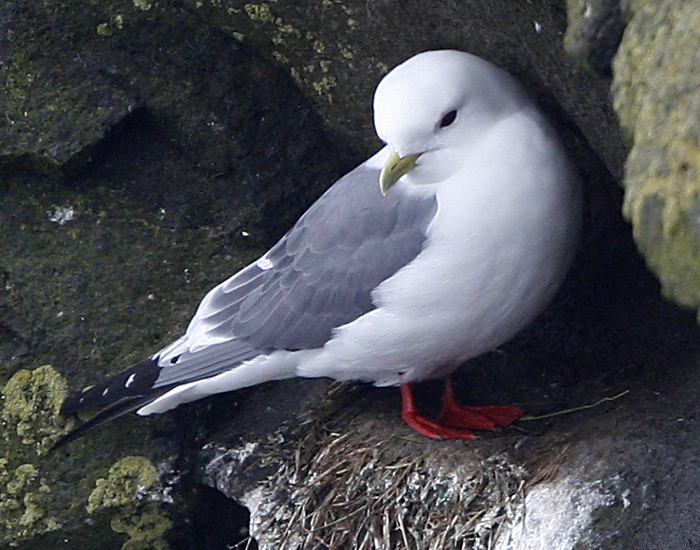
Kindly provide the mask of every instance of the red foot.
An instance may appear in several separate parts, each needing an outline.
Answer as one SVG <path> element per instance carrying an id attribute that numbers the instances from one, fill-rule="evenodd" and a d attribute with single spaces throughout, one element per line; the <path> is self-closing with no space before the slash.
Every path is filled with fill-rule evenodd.
<path id="1" fill-rule="evenodd" d="M 522 416 L 525 412 L 517 406 L 496 406 L 476 407 L 464 406 L 458 403 L 454 391 L 451 378 L 445 380 L 445 391 L 443 397 L 443 405 L 439 422 L 429 419 L 419 414 L 414 401 L 410 383 L 401 385 L 402 403 L 402 417 L 408 425 L 421 434 L 433 439 L 457 439 L 470 440 L 475 439 L 475 434 L 469 429 L 495 430 L 497 426 L 507 426 Z"/>
<path id="2" fill-rule="evenodd" d="M 452 428 L 444 425 L 439 422 L 429 419 L 419 414 L 414 402 L 411 386 L 411 384 L 401 384 L 402 404 L 402 417 L 407 424 L 419 433 L 429 438 L 438 440 L 447 439 L 456 439 L 471 440 L 475 439 L 474 433 L 469 430 L 465 429 Z"/>
<path id="3" fill-rule="evenodd" d="M 456 398 L 451 378 L 446 378 L 445 383 L 445 388 L 443 396 L 443 406 L 439 418 L 440 422 L 453 427 L 477 429 L 495 431 L 497 426 L 507 426 L 523 416 L 524 412 L 519 406 L 484 406 L 478 407 L 461 405 Z"/>

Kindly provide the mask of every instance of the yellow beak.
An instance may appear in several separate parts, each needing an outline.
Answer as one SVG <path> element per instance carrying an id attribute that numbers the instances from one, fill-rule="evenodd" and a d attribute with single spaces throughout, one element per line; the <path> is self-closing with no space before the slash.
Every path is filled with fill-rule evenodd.
<path id="1" fill-rule="evenodd" d="M 380 189 L 383 195 L 386 195 L 389 189 L 404 175 L 413 169 L 420 153 L 411 155 L 401 158 L 397 153 L 392 151 L 389 157 L 385 163 L 381 171 L 379 180 Z"/>

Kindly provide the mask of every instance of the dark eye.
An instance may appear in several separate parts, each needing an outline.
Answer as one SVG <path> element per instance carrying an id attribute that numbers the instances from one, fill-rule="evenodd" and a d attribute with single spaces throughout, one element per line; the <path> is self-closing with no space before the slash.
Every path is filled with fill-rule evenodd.
<path id="1" fill-rule="evenodd" d="M 442 118 L 440 122 L 440 127 L 443 128 L 450 126 L 455 120 L 457 115 L 457 111 L 456 110 L 452 110 L 445 114 Z"/>

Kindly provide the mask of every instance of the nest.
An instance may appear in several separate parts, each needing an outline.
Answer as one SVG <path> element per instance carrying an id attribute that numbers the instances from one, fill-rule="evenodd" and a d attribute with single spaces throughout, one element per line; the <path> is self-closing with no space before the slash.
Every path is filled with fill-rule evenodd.
<path id="1" fill-rule="evenodd" d="M 248 500 L 252 511 L 250 529 L 261 549 L 289 550 L 378 549 L 426 550 L 463 549 L 493 549 L 502 529 L 515 520 L 524 496 L 527 472 L 502 453 L 480 459 L 461 443 L 446 449 L 439 444 L 429 447 L 373 434 L 363 436 L 327 432 L 311 434 L 301 441 L 293 460 L 286 461 L 277 473 L 266 480 Z"/>

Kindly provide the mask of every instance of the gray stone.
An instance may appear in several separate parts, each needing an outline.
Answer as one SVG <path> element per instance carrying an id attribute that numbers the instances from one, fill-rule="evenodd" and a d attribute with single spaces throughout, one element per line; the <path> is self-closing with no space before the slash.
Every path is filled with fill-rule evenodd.
<path id="1" fill-rule="evenodd" d="M 626 162 L 624 182 L 625 192 L 624 214 L 633 225 L 635 239 L 649 266 L 660 279 L 663 293 L 678 303 L 696 310 L 700 307 L 700 234 L 698 230 L 698 198 L 700 191 L 700 83 L 697 71 L 700 60 L 700 10 L 697 4 L 677 1 L 647 2 L 639 0 L 628 3 L 629 24 L 614 63 L 615 78 L 613 84 L 614 105 L 631 149 Z"/>
<path id="2" fill-rule="evenodd" d="M 620 0 L 567 0 L 568 24 L 564 41 L 566 52 L 586 69 L 595 71 L 605 76 L 611 76 L 611 64 L 620 42 L 625 27 L 620 6 Z"/>
<path id="3" fill-rule="evenodd" d="M 526 2 L 517 4 L 479 0 L 466 5 L 458 2 L 409 2 L 393 0 L 368 3 L 362 0 L 331 0 L 315 2 L 249 2 L 245 0 L 184 0 L 198 13 L 217 27 L 250 45 L 288 70 L 305 94 L 314 100 L 328 126 L 362 146 L 363 153 L 368 154 L 378 146 L 370 123 L 372 95 L 378 79 L 393 66 L 422 50 L 454 47 L 487 58 L 518 76 L 553 109 L 556 102 L 575 123 L 614 175 L 620 175 L 624 153 L 615 119 L 609 108 L 607 82 L 584 76 L 564 54 L 560 41 L 567 20 L 564 9 L 559 2 Z"/>

